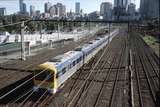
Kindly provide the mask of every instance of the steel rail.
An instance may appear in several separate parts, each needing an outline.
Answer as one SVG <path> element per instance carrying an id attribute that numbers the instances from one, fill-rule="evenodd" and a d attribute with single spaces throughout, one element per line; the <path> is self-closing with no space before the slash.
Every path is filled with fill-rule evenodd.
<path id="1" fill-rule="evenodd" d="M 47 70 L 48 69 L 45 69 L 43 70 L 29 79 L 24 82 L 16 87 L 5 94 L 0 97 L 0 99 L 2 99 L 7 96 L 11 93 L 15 91 L 15 90 L 19 88 L 30 81 L 34 78 Z"/>
<path id="2" fill-rule="evenodd" d="M 119 76 L 120 68 L 119 69 L 117 70 L 116 75 L 115 82 L 114 83 L 111 96 L 109 104 L 109 107 L 113 107 L 113 103 L 114 101 L 113 100 L 115 96 L 115 92 L 117 91 L 115 91 L 117 87 L 118 77 Z M 122 64 L 121 60 L 122 62 L 122 57 L 125 55 L 123 54 L 121 54 L 120 60 L 118 66 L 121 67 L 119 66 Z M 123 53 L 123 52 L 126 47 L 126 41 L 124 41 L 124 47 L 122 49 L 122 53 Z"/>
<path id="3" fill-rule="evenodd" d="M 88 97 L 85 97 L 84 96 L 85 96 L 90 88 L 95 86 L 95 80 L 96 82 L 95 77 L 97 77 L 98 76 L 101 70 L 100 68 L 96 73 L 91 81 L 88 85 L 87 87 L 86 85 L 86 89 L 84 88 L 85 89 L 84 92 L 81 93 L 83 93 L 82 96 L 79 97 L 78 102 L 76 102 L 75 106 L 76 105 L 77 107 L 79 103 L 77 103 L 80 101 L 80 97 L 82 99 L 84 100 L 82 101 L 84 103 L 86 98 Z M 100 63 L 101 67 L 105 67 L 103 66 L 109 62 L 105 61 L 101 64 Z M 107 51 L 107 55 L 109 52 L 110 51 Z M 110 54 L 109 56 L 111 56 Z M 93 82 L 93 86 L 92 84 Z M 83 97 L 85 98 L 83 99 L 83 98 Z"/>
<path id="4" fill-rule="evenodd" d="M 96 65 L 97 66 L 104 55 L 106 51 L 107 48 L 106 48 L 98 60 L 95 65 L 91 70 L 88 76 L 85 80 L 82 85 L 73 98 L 68 105 L 68 107 L 71 106 L 71 105 L 76 98 L 80 92 L 85 86 L 87 82 L 91 75 L 92 75 L 93 71 L 92 69 L 95 69 Z"/>
<path id="5" fill-rule="evenodd" d="M 35 90 L 31 93 L 29 93 L 31 94 L 27 96 L 24 100 L 18 107 L 24 106 L 23 105 L 27 100 L 28 98 L 32 96 L 32 94 L 37 90 Z M 39 89 L 41 85 L 45 83 L 47 80 L 48 79 L 51 77 L 47 77 L 51 75 L 51 73 L 48 75 L 47 76 L 37 87 L 37 89 Z"/>
<path id="6" fill-rule="evenodd" d="M 138 54 L 138 56 L 142 65 L 142 68 L 144 73 L 147 80 L 147 83 L 149 87 L 151 96 L 152 96 L 153 101 L 156 105 L 156 100 L 153 89 L 151 85 L 151 83 L 149 79 L 148 73 L 146 71 L 146 67 L 143 62 L 144 57 L 143 59 L 142 57 L 144 56 Z M 137 50 L 138 51 L 141 53 L 141 50 L 140 50 L 138 45 L 136 44 Z M 136 40 L 134 41 L 137 43 Z"/>
<path id="7" fill-rule="evenodd" d="M 137 65 L 136 60 L 137 62 L 136 58 L 137 59 L 136 55 L 138 54 L 134 53 L 133 55 L 134 59 L 134 66 L 135 70 L 134 71 L 136 75 L 135 74 L 136 78 L 136 82 L 138 87 L 138 91 L 139 101 L 140 107 L 144 107 L 142 95 L 141 91 L 142 93 L 140 86 L 140 80 L 138 79 L 140 79 L 139 75 L 140 75 L 138 71 Z M 133 45 L 134 42 L 131 38 L 132 42 L 131 40 L 132 43 L 132 47 L 131 47 L 135 52 L 136 50 L 136 49 Z M 131 36 L 130 35 L 130 37 L 131 37 Z"/>

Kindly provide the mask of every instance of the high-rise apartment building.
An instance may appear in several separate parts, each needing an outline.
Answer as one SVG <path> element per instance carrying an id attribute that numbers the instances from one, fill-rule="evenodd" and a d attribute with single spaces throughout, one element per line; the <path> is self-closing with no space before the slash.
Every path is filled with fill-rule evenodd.
<path id="1" fill-rule="evenodd" d="M 158 0 L 141 0 L 140 5 L 140 13 L 142 18 L 155 18 L 159 16 L 159 7 L 160 9 L 159 4 L 160 1 Z"/>
<path id="2" fill-rule="evenodd" d="M 0 16 L 5 16 L 6 14 L 6 8 L 0 8 Z"/>
<path id="3" fill-rule="evenodd" d="M 75 5 L 75 12 L 76 14 L 80 14 L 80 2 L 76 2 Z"/>
<path id="4" fill-rule="evenodd" d="M 51 8 L 52 4 L 49 2 L 48 2 L 44 4 L 44 11 L 45 13 L 49 13 L 49 9 Z"/>
<path id="5" fill-rule="evenodd" d="M 112 15 L 112 4 L 109 2 L 103 2 L 100 7 L 100 15 L 104 17 L 103 18 L 107 19 L 111 19 Z"/>
<path id="6" fill-rule="evenodd" d="M 19 0 L 19 5 L 20 13 L 25 14 L 27 12 L 27 8 L 25 2 L 24 4 L 24 0 Z"/>
<path id="7" fill-rule="evenodd" d="M 30 8 L 30 16 L 35 16 L 35 6 L 31 5 Z"/>

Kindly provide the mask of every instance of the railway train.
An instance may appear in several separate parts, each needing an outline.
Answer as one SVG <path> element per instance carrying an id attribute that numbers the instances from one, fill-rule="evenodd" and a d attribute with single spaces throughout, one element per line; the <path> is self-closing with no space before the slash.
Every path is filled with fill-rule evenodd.
<path id="1" fill-rule="evenodd" d="M 117 31 L 113 31 L 115 32 L 112 32 L 110 38 L 107 37 L 109 36 L 98 37 L 95 39 L 83 45 L 76 48 L 76 49 L 57 56 L 42 64 L 38 65 L 38 69 L 34 71 L 35 78 L 34 79 L 34 88 L 36 89 L 40 88 L 42 89 L 46 89 L 51 93 L 53 94 L 56 93 L 60 86 L 69 78 L 80 68 L 86 63 L 88 63 L 90 59 L 106 45 L 107 45 L 108 41 L 108 39 L 111 41 Z"/>

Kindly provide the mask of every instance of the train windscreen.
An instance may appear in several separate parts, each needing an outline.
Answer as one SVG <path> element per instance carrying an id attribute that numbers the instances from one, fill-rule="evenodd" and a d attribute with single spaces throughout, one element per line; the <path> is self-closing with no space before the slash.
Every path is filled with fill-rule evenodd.
<path id="1" fill-rule="evenodd" d="M 38 74 L 39 72 L 40 74 L 35 77 L 35 80 L 39 80 L 42 81 L 46 79 L 46 82 L 52 82 L 53 80 L 53 75 L 54 77 L 53 73 L 52 73 L 48 70 L 47 70 L 43 72 L 42 71 L 44 70 L 36 70 L 34 73 L 34 75 Z M 42 73 L 40 73 L 41 71 Z"/>

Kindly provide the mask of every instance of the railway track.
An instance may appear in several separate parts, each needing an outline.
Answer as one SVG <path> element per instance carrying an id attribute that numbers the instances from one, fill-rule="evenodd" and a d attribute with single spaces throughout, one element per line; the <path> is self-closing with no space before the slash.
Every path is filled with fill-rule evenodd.
<path id="1" fill-rule="evenodd" d="M 159 70 L 157 62 L 159 63 L 152 51 L 145 44 L 138 35 L 135 34 L 131 36 L 126 33 L 122 31 L 119 35 L 118 39 L 114 40 L 114 44 L 110 44 L 111 46 L 102 58 L 97 66 L 94 70 L 93 75 L 89 78 L 87 82 L 75 99 L 74 97 L 80 88 L 83 82 L 85 81 L 90 70 L 89 64 L 84 67 L 81 72 L 78 72 L 69 80 L 60 94 L 57 94 L 57 97 L 55 97 L 49 107 L 85 107 L 83 106 L 92 107 L 99 107 L 103 106 L 112 107 L 144 107 L 148 105 L 154 107 L 155 105 L 155 94 L 157 90 L 158 86 L 158 76 Z M 131 49 L 131 54 L 129 53 Z M 56 101 L 56 106 L 55 104 Z"/>
<path id="2" fill-rule="evenodd" d="M 114 63 L 114 61 L 119 55 L 115 53 L 119 52 L 120 49 L 121 51 L 121 46 L 118 41 L 117 44 L 115 41 L 115 44 L 112 44 L 111 49 L 107 49 L 109 50 L 105 53 L 104 57 L 101 58 L 104 60 L 99 61 L 102 63 L 99 63 L 96 68 L 92 70 L 94 70 L 97 72 L 94 72 L 93 77 L 92 75 L 89 82 L 88 80 L 88 83 L 84 86 L 82 91 L 81 91 L 79 95 L 76 99 L 77 100 L 74 100 L 73 104 L 70 104 L 70 102 L 78 89 L 79 89 L 78 86 L 79 88 L 80 81 L 84 80 L 80 78 L 78 78 L 79 82 L 79 84 L 74 89 L 74 93 L 72 90 L 72 93 L 70 95 L 71 97 L 66 96 L 68 97 L 64 100 L 64 102 L 69 101 L 67 102 L 69 103 L 64 105 L 63 103 L 57 106 L 63 107 L 68 106 L 72 106 L 70 107 L 74 106 L 85 105 L 85 101 L 88 100 L 88 97 L 92 97 L 94 96 L 90 96 L 91 90 L 95 88 L 96 87 L 98 82 L 103 82 L 105 86 L 106 82 L 105 80 L 108 74 L 105 73 L 110 70 L 117 69 L 117 66 L 113 67 L 110 66 Z M 96 94 L 97 95 L 100 91 L 101 89 L 99 88 Z M 87 72 L 88 69 L 88 71 L 89 72 L 88 68 L 87 70 L 86 70 L 82 72 Z M 100 87 L 103 85 L 100 83 L 99 87 Z M 95 70 L 98 68 L 99 68 L 99 70 Z M 103 78 L 100 77 L 103 75 Z M 114 76 L 114 74 L 111 75 Z M 97 79 L 102 79 L 100 80 Z M 114 71 L 113 73 L 115 73 Z M 85 76 L 84 78 L 86 78 Z M 83 105 L 82 103 L 83 101 Z M 121 67 L 120 68 L 121 70 Z M 106 69 L 107 68 L 109 69 Z M 95 100 L 95 97 L 94 98 Z M 53 101 L 54 103 L 54 100 Z"/>
<path id="3" fill-rule="evenodd" d="M 153 54 L 149 51 L 148 53 L 148 48 L 141 39 L 140 37 L 135 34 L 133 35 L 131 35 L 132 48 L 134 53 L 133 55 L 134 59 L 134 69 L 135 73 L 136 85 L 137 89 L 134 90 L 136 94 L 134 95 L 135 99 L 135 104 L 140 107 L 145 107 L 146 105 L 151 107 L 155 107 L 156 101 L 156 93 L 158 90 L 158 72 L 157 72 L 158 68 L 158 65 L 156 65 L 156 62 L 154 59 Z M 144 48 L 139 48 L 142 47 Z M 154 60 L 155 62 L 153 62 Z"/>
<path id="4" fill-rule="evenodd" d="M 7 73 L 0 76 L 1 81 L 2 80 L 11 77 L 9 76 L 17 75 L 17 72 L 27 72 L 28 70 L 31 71 L 28 69 L 32 69 L 32 67 L 37 65 L 37 61 L 38 63 L 48 60 L 46 59 L 50 59 L 48 58 L 53 55 L 50 55 L 53 53 L 49 52 L 49 54 L 45 54 L 44 56 L 37 59 L 33 57 L 33 60 L 31 57 L 32 61 L 32 63 L 28 63 L 31 62 L 31 60 L 28 60 L 24 62 L 20 62 L 20 60 L 19 62 L 23 64 L 18 64 L 17 66 L 17 63 L 19 61 L 12 62 L 6 62 L 5 64 L 1 64 L 2 67 L 4 66 L 4 68 L 3 68 L 0 67 L 0 71 L 12 70 L 16 70 L 13 72 Z M 89 41 L 91 39 L 95 38 L 95 35 L 94 37 L 90 37 L 85 40 L 84 39 L 82 43 L 82 41 L 77 43 L 77 45 L 79 44 L 83 44 L 84 41 Z M 22 97 L 24 93 L 24 95 L 28 92 L 24 92 L 22 95 Z M 60 47 L 60 50 L 61 52 L 65 50 L 61 50 L 61 48 Z M 19 96 L 17 97 L 21 97 L 21 95 Z M 65 49 L 67 50 L 70 48 Z M 6 67 L 7 65 L 7 68 L 5 68 Z M 13 81 L 15 80 L 10 80 Z M 56 53 L 58 53 L 57 51 Z M 41 61 L 38 61 L 39 60 Z M 9 79 L 8 80 L 9 82 Z"/>
<path id="5" fill-rule="evenodd" d="M 38 98 L 36 94 L 35 94 L 30 98 L 26 100 L 23 104 L 24 107 L 29 107 L 27 106 L 34 107 L 147 107 L 147 106 L 151 107 L 155 107 L 156 103 L 156 93 L 158 90 L 159 83 L 158 79 L 159 67 L 159 61 L 152 50 L 148 48 L 148 47 L 144 42 L 138 35 L 134 33 L 128 34 L 122 30 L 119 34 L 119 36 L 115 37 L 110 44 L 109 44 L 103 49 L 87 64 L 86 64 L 81 68 L 68 80 L 65 83 L 58 92 L 54 95 L 49 94 L 45 91 L 40 94 Z M 36 95 L 37 99 L 34 99 Z"/>

